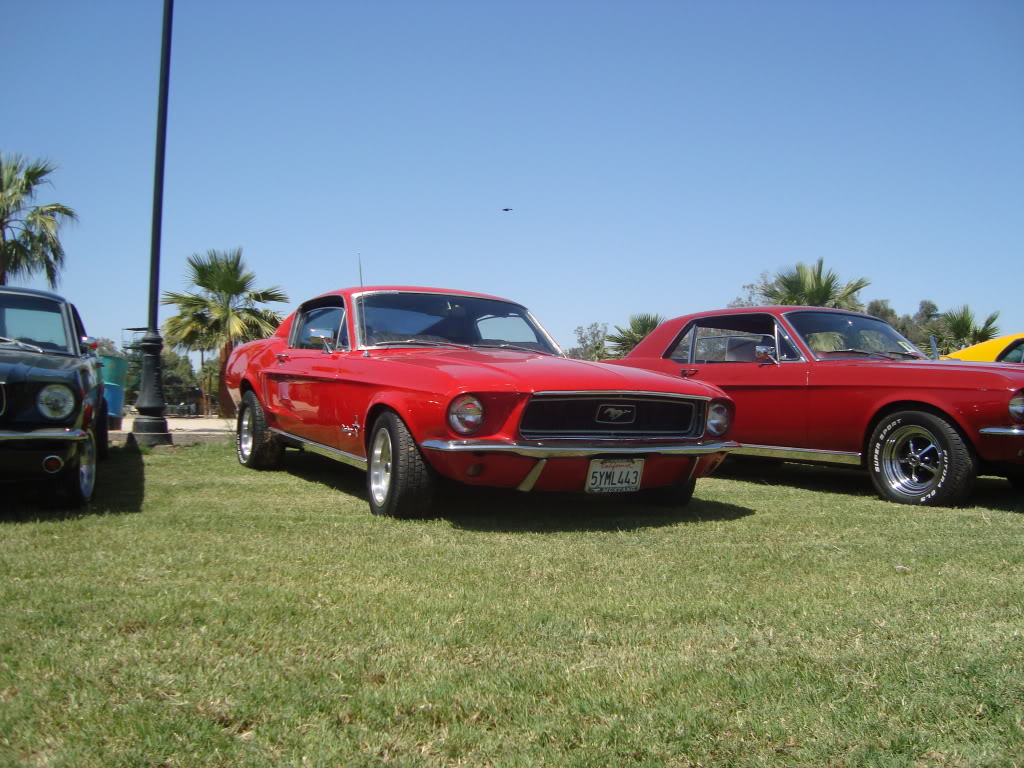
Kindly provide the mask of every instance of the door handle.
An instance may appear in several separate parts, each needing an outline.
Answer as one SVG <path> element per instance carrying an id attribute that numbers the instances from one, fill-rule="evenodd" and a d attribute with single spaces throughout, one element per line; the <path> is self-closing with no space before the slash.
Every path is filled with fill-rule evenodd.
<path id="1" fill-rule="evenodd" d="M 683 378 L 687 378 L 691 377 L 695 375 L 700 371 L 696 368 L 685 368 L 680 370 L 680 374 Z"/>

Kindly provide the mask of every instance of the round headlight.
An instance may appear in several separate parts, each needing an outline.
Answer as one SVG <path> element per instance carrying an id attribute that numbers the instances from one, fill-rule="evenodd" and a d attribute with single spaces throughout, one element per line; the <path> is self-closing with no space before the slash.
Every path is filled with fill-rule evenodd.
<path id="1" fill-rule="evenodd" d="M 1009 400 L 1009 415 L 1012 420 L 1019 423 L 1024 423 L 1024 390 L 1020 390 Z"/>
<path id="2" fill-rule="evenodd" d="M 729 407 L 722 403 L 713 403 L 708 410 L 708 414 L 706 424 L 707 432 L 716 437 L 724 435 L 729 428 L 731 419 Z"/>
<path id="3" fill-rule="evenodd" d="M 468 435 L 478 430 L 483 422 L 484 412 L 483 405 L 478 398 L 472 395 L 461 395 L 452 401 L 448 409 L 448 420 L 452 429 L 459 434 Z"/>
<path id="4" fill-rule="evenodd" d="M 44 417 L 54 420 L 63 420 L 74 411 L 75 403 L 74 394 L 70 388 L 64 385 L 56 384 L 49 384 L 42 388 L 36 398 L 37 407 Z"/>

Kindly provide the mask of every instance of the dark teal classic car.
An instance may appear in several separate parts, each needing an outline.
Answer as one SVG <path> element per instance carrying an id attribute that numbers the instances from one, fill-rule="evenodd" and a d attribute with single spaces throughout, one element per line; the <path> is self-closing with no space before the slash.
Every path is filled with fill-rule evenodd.
<path id="1" fill-rule="evenodd" d="M 96 482 L 97 457 L 106 451 L 108 438 L 106 409 L 95 341 L 88 337 L 78 312 L 73 305 L 55 293 L 0 285 L 0 475 L 9 480 L 34 480 L 46 494 L 74 506 L 84 505 L 92 498 Z"/>

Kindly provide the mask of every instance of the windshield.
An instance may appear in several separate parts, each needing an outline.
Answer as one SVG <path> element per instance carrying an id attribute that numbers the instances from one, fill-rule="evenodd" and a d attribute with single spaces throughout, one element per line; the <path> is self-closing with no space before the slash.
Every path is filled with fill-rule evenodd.
<path id="1" fill-rule="evenodd" d="M 916 346 L 883 321 L 870 317 L 829 312 L 799 311 L 787 313 L 786 317 L 814 354 L 817 359 L 849 358 L 870 356 L 900 359 L 927 358 Z"/>
<path id="2" fill-rule="evenodd" d="M 61 303 L 42 297 L 0 293 L 0 347 L 18 346 L 23 349 L 30 345 L 39 351 L 56 352 L 68 354 L 73 352 L 61 309 Z"/>
<path id="3" fill-rule="evenodd" d="M 454 346 L 521 349 L 549 354 L 558 354 L 558 350 L 524 307 L 504 301 L 460 295 L 404 292 L 381 292 L 361 296 L 356 316 L 360 341 L 365 346 Z"/>

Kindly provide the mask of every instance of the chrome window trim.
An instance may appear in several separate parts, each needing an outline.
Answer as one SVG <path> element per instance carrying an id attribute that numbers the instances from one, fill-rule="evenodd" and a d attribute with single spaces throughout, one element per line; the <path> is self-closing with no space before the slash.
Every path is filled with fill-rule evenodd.
<path id="1" fill-rule="evenodd" d="M 366 470 L 367 466 L 367 459 L 303 438 L 294 435 L 277 428 L 270 428 L 271 432 L 280 436 L 288 443 L 351 466 Z"/>

